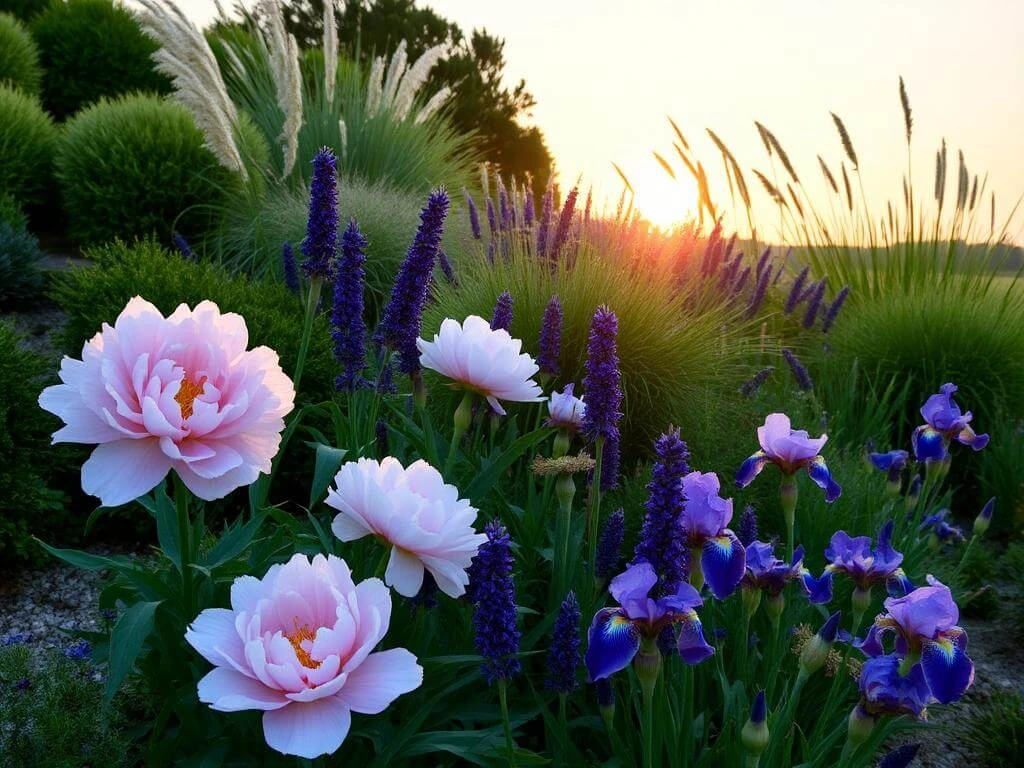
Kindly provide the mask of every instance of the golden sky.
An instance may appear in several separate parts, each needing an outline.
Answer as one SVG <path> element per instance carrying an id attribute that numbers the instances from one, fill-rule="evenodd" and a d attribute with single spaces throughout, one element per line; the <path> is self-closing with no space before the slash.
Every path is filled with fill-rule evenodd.
<path id="1" fill-rule="evenodd" d="M 538 102 L 531 119 L 544 130 L 564 185 L 581 176 L 604 199 L 616 199 L 622 186 L 611 164 L 617 161 L 634 183 L 640 208 L 661 225 L 685 217 L 693 207 L 694 188 L 672 186 L 653 158 L 652 149 L 674 158 L 668 115 L 675 119 L 711 173 L 712 194 L 721 202 L 729 200 L 718 153 L 703 129 L 711 126 L 729 145 L 755 187 L 750 167 L 771 171 L 753 121 L 759 120 L 772 130 L 787 150 L 811 195 L 826 194 L 815 155 L 820 153 L 835 168 L 843 156 L 829 111 L 844 118 L 859 156 L 867 195 L 880 214 L 888 197 L 899 198 L 906 155 L 897 87 L 900 74 L 906 79 L 914 116 L 914 169 L 919 190 L 932 190 L 935 149 L 945 136 L 952 151 L 963 149 L 970 171 L 989 171 L 989 190 L 995 190 L 997 219 L 1005 216 L 1024 190 L 1024 0 L 777 0 L 773 2 L 746 0 L 679 0 L 419 0 L 468 29 L 482 26 L 505 39 L 508 79 L 524 78 Z M 754 190 L 764 230 L 778 220 L 762 189 Z M 201 21 L 212 13 L 212 0 L 184 0 L 183 5 Z"/>

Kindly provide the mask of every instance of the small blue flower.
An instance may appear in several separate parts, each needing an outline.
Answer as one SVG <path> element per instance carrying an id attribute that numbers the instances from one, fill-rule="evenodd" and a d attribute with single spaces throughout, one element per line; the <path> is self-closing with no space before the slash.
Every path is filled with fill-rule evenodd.
<path id="1" fill-rule="evenodd" d="M 64 650 L 64 655 L 68 658 L 77 661 L 82 661 L 90 658 L 92 654 L 92 649 L 90 644 L 86 640 L 81 640 Z"/>

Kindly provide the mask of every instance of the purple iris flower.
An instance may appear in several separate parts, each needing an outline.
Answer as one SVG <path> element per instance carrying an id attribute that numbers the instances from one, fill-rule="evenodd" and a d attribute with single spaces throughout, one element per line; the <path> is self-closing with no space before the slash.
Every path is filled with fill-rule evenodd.
<path id="1" fill-rule="evenodd" d="M 968 641 L 967 634 L 957 623 L 959 616 L 958 608 L 948 588 L 929 574 L 928 585 L 920 587 L 901 598 L 887 598 L 884 604 L 886 613 L 877 617 L 866 637 L 859 645 L 866 656 L 873 658 L 885 656 L 883 641 L 887 634 L 895 634 L 895 653 L 903 658 L 902 668 L 910 667 L 910 674 L 914 675 L 914 668 L 919 667 L 932 696 L 940 703 L 947 704 L 959 699 L 974 680 L 974 665 L 966 653 Z"/>
<path id="2" fill-rule="evenodd" d="M 861 712 L 873 718 L 885 715 L 895 716 L 908 714 L 920 719 L 926 706 L 931 700 L 931 691 L 925 677 L 921 664 L 915 664 L 905 676 L 900 674 L 901 658 L 895 654 L 887 654 L 868 659 L 864 664 L 859 679 L 859 685 L 861 700 L 859 705 Z"/>
<path id="3" fill-rule="evenodd" d="M 920 461 L 941 461 L 947 458 L 950 441 L 954 439 L 978 452 L 987 445 L 990 437 L 986 434 L 976 434 L 970 425 L 974 415 L 969 411 L 964 414 L 952 396 L 957 390 L 957 386 L 951 382 L 940 386 L 940 392 L 929 397 L 919 411 L 927 423 L 918 427 L 912 434 L 912 444 L 916 458 Z"/>
<path id="4" fill-rule="evenodd" d="M 627 667 L 640 650 L 642 640 L 654 643 L 664 627 L 679 624 L 683 627 L 677 641 L 678 651 L 685 662 L 692 665 L 699 663 L 714 653 L 714 648 L 705 641 L 699 617 L 694 609 L 703 602 L 696 590 L 688 584 L 680 584 L 674 593 L 655 599 L 648 595 L 659 579 L 649 563 L 642 562 L 630 566 L 610 582 L 609 591 L 618 603 L 620 607 L 602 609 L 596 613 L 588 633 L 588 646 L 585 656 L 585 663 L 592 681 L 603 679 Z"/>
<path id="5" fill-rule="evenodd" d="M 828 590 L 831 597 L 831 578 L 833 573 L 843 573 L 853 580 L 858 590 L 869 592 L 874 584 L 885 581 L 891 595 L 900 597 L 913 590 L 913 585 L 900 566 L 903 560 L 903 554 L 895 550 L 891 544 L 893 522 L 889 521 L 880 530 L 876 547 L 872 550 L 872 539 L 868 536 L 851 537 L 844 531 L 834 532 L 829 546 L 824 553 L 828 562 L 823 577 L 828 579 Z"/>
<path id="6" fill-rule="evenodd" d="M 727 527 L 733 516 L 733 501 L 720 497 L 720 483 L 716 474 L 694 471 L 684 476 L 682 482 L 685 504 L 680 520 L 680 527 L 691 552 L 691 584 L 695 574 L 700 573 L 707 582 L 715 599 L 725 599 L 734 591 L 743 577 L 745 569 L 745 549 L 734 532 Z"/>
<path id="7" fill-rule="evenodd" d="M 895 450 L 885 453 L 870 452 L 868 457 L 872 465 L 879 470 L 886 473 L 888 482 L 896 485 L 900 484 L 902 471 L 908 466 L 909 460 L 909 455 L 907 451 L 903 450 Z"/>
<path id="8" fill-rule="evenodd" d="M 930 531 L 935 537 L 937 543 L 941 544 L 950 541 L 962 541 L 966 538 L 961 527 L 950 524 L 946 519 L 950 514 L 950 509 L 941 509 L 936 513 L 925 517 L 917 530 L 921 531 Z"/>
<path id="9" fill-rule="evenodd" d="M 833 480 L 830 472 L 820 452 L 827 440 L 827 435 L 812 439 L 805 430 L 793 430 L 788 415 L 774 412 L 767 417 L 764 426 L 758 428 L 757 433 L 761 449 L 744 461 L 737 473 L 736 482 L 739 487 L 743 488 L 749 485 L 768 463 L 774 463 L 785 475 L 790 476 L 800 469 L 805 469 L 813 481 L 824 490 L 826 502 L 834 502 L 841 494 L 841 486 Z"/>
<path id="10" fill-rule="evenodd" d="M 809 602 L 816 604 L 828 603 L 831 598 L 831 580 L 826 581 L 824 576 L 816 580 L 803 563 L 804 551 L 802 546 L 797 548 L 790 562 L 777 558 L 772 544 L 756 541 L 746 547 L 746 571 L 741 582 L 745 589 L 756 589 L 771 597 L 779 595 L 790 581 L 800 579 Z"/>

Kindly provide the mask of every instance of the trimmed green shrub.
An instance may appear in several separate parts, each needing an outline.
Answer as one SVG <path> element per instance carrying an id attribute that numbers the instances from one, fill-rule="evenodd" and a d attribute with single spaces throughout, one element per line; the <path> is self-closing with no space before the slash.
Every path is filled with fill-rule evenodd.
<path id="1" fill-rule="evenodd" d="M 19 204 L 10 193 L 0 192 L 0 224 L 7 224 L 16 230 L 21 230 L 27 228 L 27 217 Z"/>
<path id="2" fill-rule="evenodd" d="M 0 84 L 0 179 L 0 194 L 9 194 L 22 205 L 30 205 L 40 201 L 50 174 L 51 160 L 57 137 L 57 131 L 50 118 L 33 98 L 8 85 Z"/>
<path id="3" fill-rule="evenodd" d="M 42 74 L 39 64 L 39 54 L 35 43 L 23 23 L 9 13 L 0 13 L 0 82 L 5 82 L 19 88 L 26 93 L 36 96 L 39 94 Z"/>
<path id="4" fill-rule="evenodd" d="M 69 637 L 63 650 L 53 649 L 46 653 L 40 666 L 37 656 L 26 644 L 16 643 L 0 649 L 0 752 L 6 765 L 28 768 L 75 768 L 86 765 L 96 768 L 116 768 L 129 764 L 129 739 L 121 729 L 124 719 L 118 706 L 106 706 L 103 701 L 104 681 L 95 671 L 90 660 L 69 658 L 64 653 L 76 646 Z"/>
<path id="5" fill-rule="evenodd" d="M 151 239 L 130 245 L 119 242 L 89 249 L 86 255 L 95 261 L 95 266 L 65 272 L 55 277 L 51 296 L 69 315 L 57 341 L 67 353 L 77 356 L 84 341 L 94 335 L 104 322 L 112 323 L 132 296 L 141 295 L 167 315 L 183 302 L 192 306 L 205 299 L 215 301 L 223 311 L 236 312 L 244 317 L 249 331 L 250 346 L 266 345 L 279 353 L 284 371 L 290 375 L 294 371 L 302 333 L 303 309 L 296 298 L 282 284 L 252 281 L 244 277 L 234 276 L 212 264 L 190 262 L 168 251 Z M 301 383 L 301 394 L 305 399 L 324 400 L 334 392 L 333 381 L 337 373 L 326 318 L 320 317 L 314 326 L 310 349 Z"/>
<path id="6" fill-rule="evenodd" d="M 170 84 L 167 78 L 154 70 L 151 56 L 157 49 L 157 44 L 144 34 L 130 11 L 107 0 L 69 0 L 51 4 L 32 21 L 31 30 L 40 50 L 40 59 L 44 70 L 43 83 L 43 102 L 56 118 L 62 119 L 105 96 L 113 97 L 133 91 L 169 92 Z"/>
<path id="7" fill-rule="evenodd" d="M 38 295 L 42 288 L 42 276 L 38 266 L 42 256 L 37 239 L 23 228 L 16 228 L 9 224 L 0 221 L 0 306 L 28 303 Z"/>
<path id="8" fill-rule="evenodd" d="M 0 10 L 11 14 L 22 21 L 29 21 L 49 5 L 50 0 L 0 0 Z"/>
<path id="9" fill-rule="evenodd" d="M 48 468 L 54 466 L 54 454 L 49 447 L 50 435 L 59 426 L 55 418 L 38 407 L 36 399 L 43 386 L 50 366 L 46 360 L 20 346 L 18 336 L 10 324 L 0 324 L 0 562 L 7 563 L 24 559 L 37 551 L 29 534 L 42 535 L 54 528 L 58 520 L 64 519 L 63 496 L 47 488 Z"/>
<path id="10" fill-rule="evenodd" d="M 209 221 L 210 207 L 219 199 L 231 176 L 204 145 L 203 133 L 196 127 L 190 113 L 183 107 L 153 95 L 134 94 L 111 101 L 104 99 L 81 112 L 69 121 L 55 159 L 56 171 L 69 221 L 69 231 L 74 239 L 87 244 L 122 237 L 146 236 L 154 232 L 166 238 L 174 230 L 193 237 Z"/>

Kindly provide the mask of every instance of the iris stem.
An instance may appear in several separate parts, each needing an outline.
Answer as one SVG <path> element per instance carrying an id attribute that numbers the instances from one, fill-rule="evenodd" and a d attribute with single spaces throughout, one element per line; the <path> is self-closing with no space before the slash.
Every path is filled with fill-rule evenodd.
<path id="1" fill-rule="evenodd" d="M 644 685 L 642 697 L 643 701 L 643 737 L 644 741 L 643 762 L 645 768 L 652 768 L 654 756 L 653 741 L 653 711 L 654 685 Z"/>
<path id="2" fill-rule="evenodd" d="M 181 564 L 182 590 L 186 619 L 193 615 L 193 575 L 191 567 L 192 555 L 191 528 L 189 510 L 189 493 L 180 476 L 174 474 L 174 498 L 176 506 L 177 516 L 180 560 Z"/>
<path id="3" fill-rule="evenodd" d="M 300 382 L 309 348 L 313 323 L 323 284 L 323 279 L 318 277 L 311 280 L 309 294 L 308 292 L 304 319 L 302 336 L 293 381 L 294 389 L 298 391 Z"/>
<path id="4" fill-rule="evenodd" d="M 785 474 L 780 484 L 780 503 L 782 508 L 787 529 L 787 539 L 788 559 L 792 560 L 795 548 L 795 513 L 798 497 L 798 488 L 795 477 Z"/>
<path id="5" fill-rule="evenodd" d="M 512 737 L 507 698 L 507 685 L 506 680 L 502 679 L 498 681 L 498 688 L 499 698 L 507 748 L 509 764 L 515 766 L 514 747 Z"/>
<path id="6" fill-rule="evenodd" d="M 557 540 L 556 559 L 556 592 L 555 596 L 556 602 L 563 597 L 568 588 L 570 579 L 569 562 L 569 545 L 573 500 L 575 493 L 575 483 L 571 474 L 561 474 L 556 481 L 556 493 L 559 503 L 559 509 L 556 521 L 556 536 Z"/>

